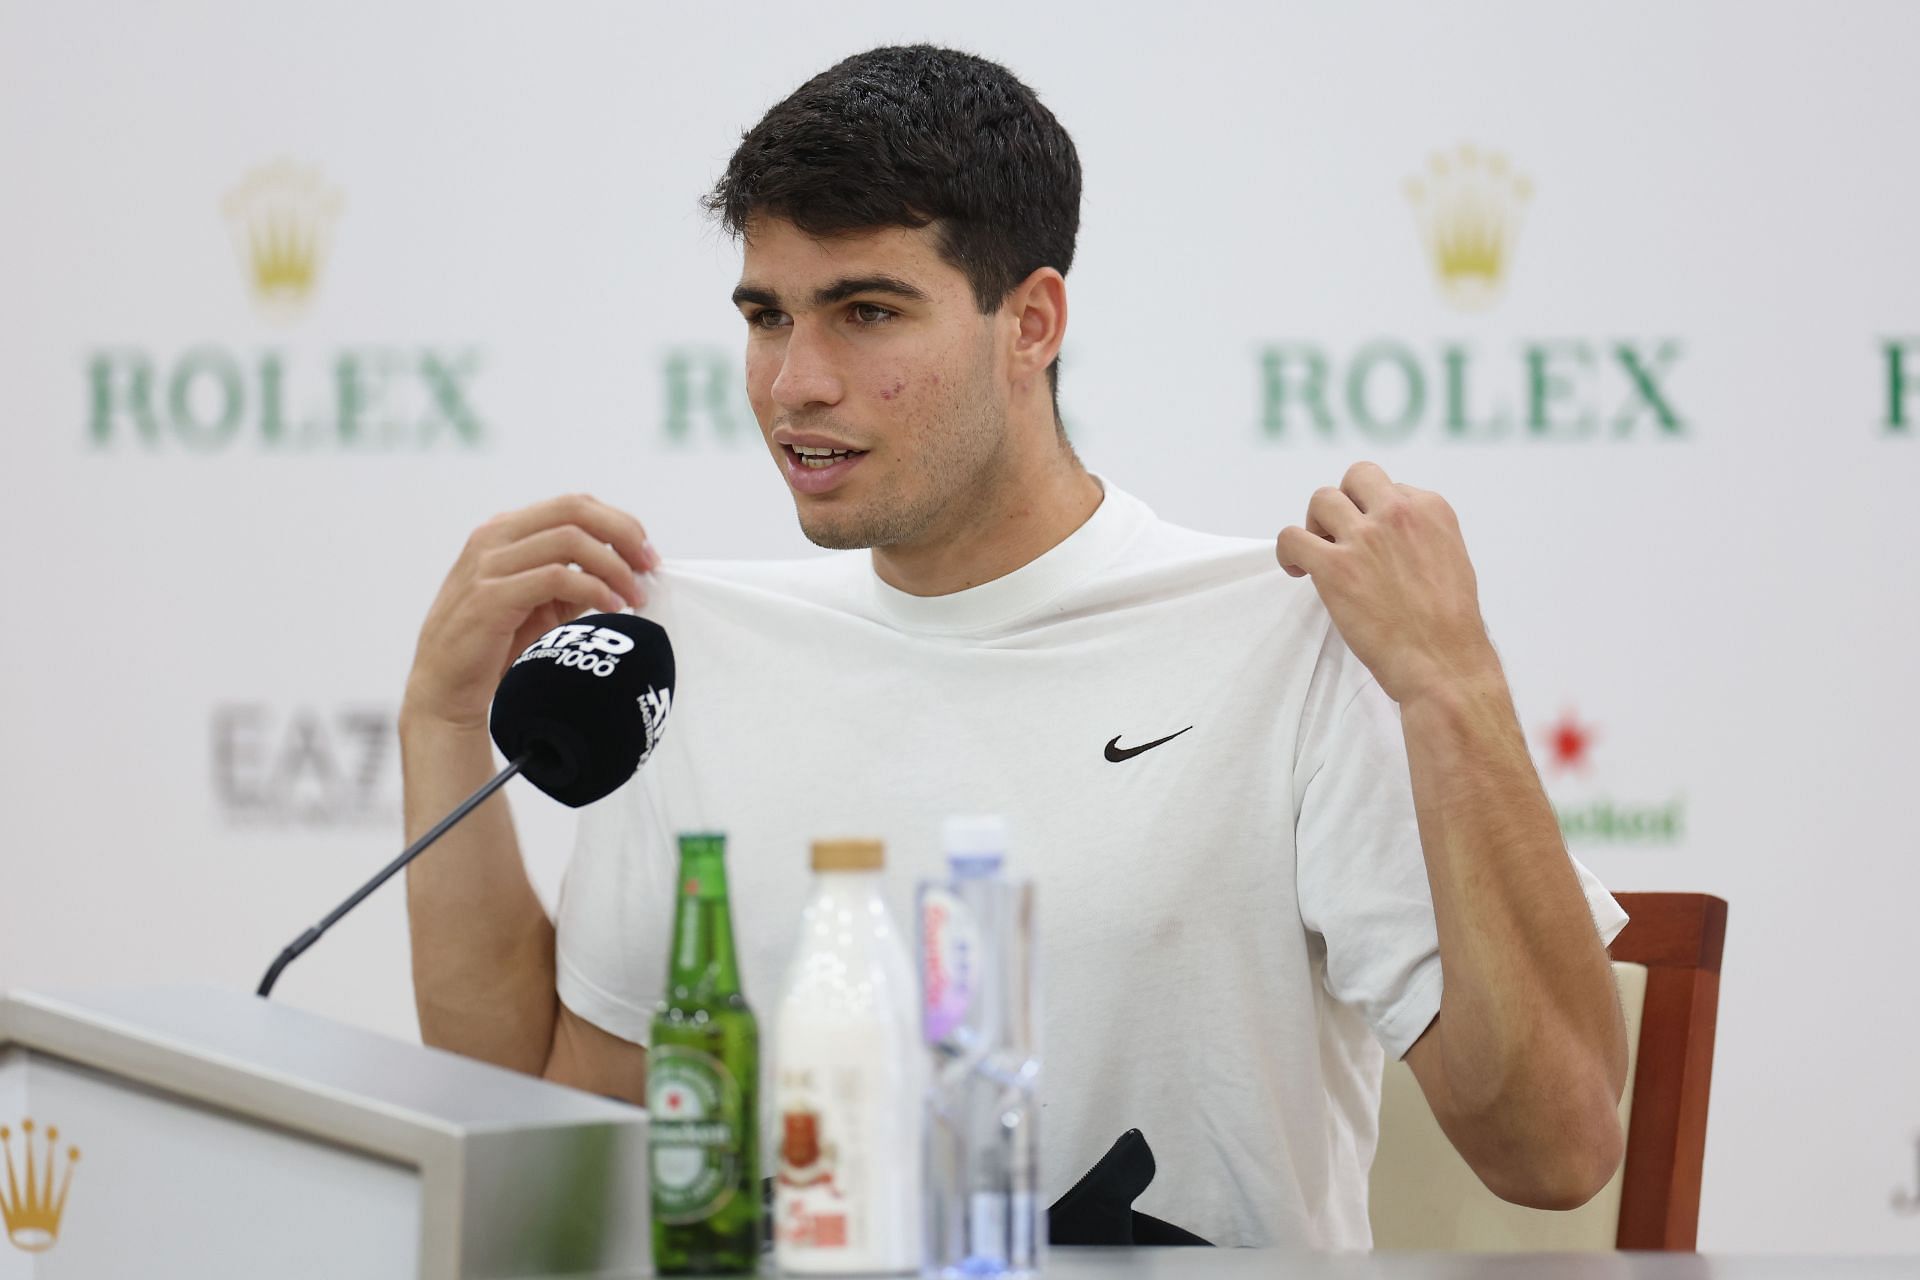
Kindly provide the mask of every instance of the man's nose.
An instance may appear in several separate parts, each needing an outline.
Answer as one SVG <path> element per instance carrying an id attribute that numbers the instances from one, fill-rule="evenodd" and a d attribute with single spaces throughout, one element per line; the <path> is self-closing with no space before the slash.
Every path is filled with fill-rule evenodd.
<path id="1" fill-rule="evenodd" d="M 828 338 L 806 323 L 796 321 L 789 332 L 780 369 L 772 385 L 771 394 L 777 405 L 788 411 L 798 411 L 817 404 L 836 405 L 843 395 L 843 384 L 831 358 Z"/>

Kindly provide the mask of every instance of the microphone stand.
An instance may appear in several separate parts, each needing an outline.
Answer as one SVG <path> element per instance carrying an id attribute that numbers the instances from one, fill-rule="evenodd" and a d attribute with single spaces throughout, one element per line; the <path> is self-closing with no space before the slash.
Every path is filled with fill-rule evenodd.
<path id="1" fill-rule="evenodd" d="M 268 997 L 283 969 L 293 960 L 309 948 L 329 929 L 362 901 L 519 772 L 532 759 L 533 751 L 527 751 L 511 762 L 499 773 L 422 836 L 316 925 L 308 929 L 283 950 L 264 975 L 256 994 L 263 998 Z"/>

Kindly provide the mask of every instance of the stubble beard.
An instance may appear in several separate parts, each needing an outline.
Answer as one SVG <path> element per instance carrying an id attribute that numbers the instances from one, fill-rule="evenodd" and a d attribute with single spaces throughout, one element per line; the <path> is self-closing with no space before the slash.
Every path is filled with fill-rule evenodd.
<path id="1" fill-rule="evenodd" d="M 968 510 L 984 497 L 1005 445 L 1006 417 L 997 411 L 981 386 L 981 394 L 954 396 L 946 411 L 910 433 L 896 446 L 911 452 L 904 461 L 907 473 L 853 509 L 809 512 L 801 505 L 797 510 L 802 531 L 811 542 L 825 549 L 840 550 L 893 547 L 924 542 L 944 522 L 966 522 Z"/>

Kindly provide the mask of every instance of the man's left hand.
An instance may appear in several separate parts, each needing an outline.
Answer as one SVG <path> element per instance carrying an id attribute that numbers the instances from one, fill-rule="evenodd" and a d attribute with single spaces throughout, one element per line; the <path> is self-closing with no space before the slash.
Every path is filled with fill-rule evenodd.
<path id="1" fill-rule="evenodd" d="M 1349 468 L 1340 487 L 1318 489 L 1309 503 L 1306 527 L 1288 526 L 1277 538 L 1277 557 L 1290 576 L 1310 576 L 1342 637 L 1390 697 L 1403 706 L 1446 687 L 1504 679 L 1479 611 L 1476 579 L 1455 514 L 1441 495 L 1393 482 L 1379 465 L 1362 461 Z"/>

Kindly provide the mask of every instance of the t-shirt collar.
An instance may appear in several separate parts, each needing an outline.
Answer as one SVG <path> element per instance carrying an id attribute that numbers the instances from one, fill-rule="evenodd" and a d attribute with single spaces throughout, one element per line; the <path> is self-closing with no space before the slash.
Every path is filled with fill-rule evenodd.
<path id="1" fill-rule="evenodd" d="M 978 586 L 940 596 L 915 596 L 892 587 L 870 570 L 872 597 L 878 615 L 904 630 L 932 634 L 978 633 L 1027 617 L 1111 562 L 1136 532 L 1150 520 L 1152 514 L 1144 504 L 1095 475 L 1103 490 L 1102 501 L 1089 518 L 1061 542 L 1020 568 Z"/>

